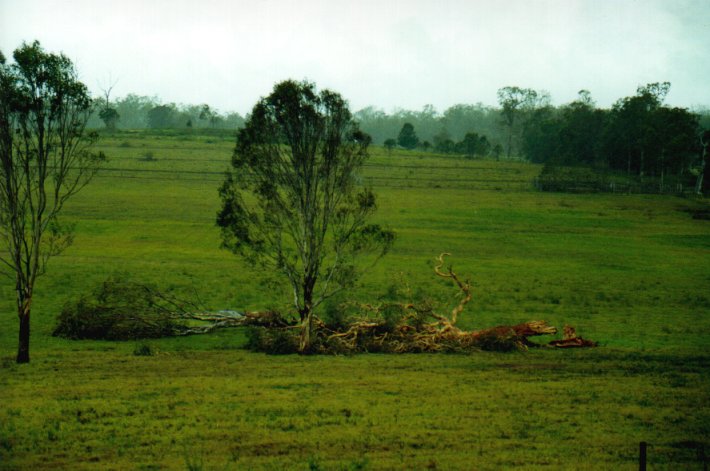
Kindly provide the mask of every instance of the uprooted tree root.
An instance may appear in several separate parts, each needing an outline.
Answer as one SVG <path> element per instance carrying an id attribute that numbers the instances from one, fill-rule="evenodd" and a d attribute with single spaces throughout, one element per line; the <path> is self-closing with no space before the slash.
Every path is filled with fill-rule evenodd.
<path id="1" fill-rule="evenodd" d="M 450 254 L 444 253 L 438 257 L 438 263 L 434 269 L 436 275 L 451 280 L 464 295 L 449 316 L 436 313 L 429 304 L 393 303 L 379 305 L 363 304 L 359 305 L 364 318 L 334 329 L 317 319 L 315 336 L 310 353 L 347 353 L 370 352 L 405 353 L 444 352 L 468 352 L 482 350 L 504 351 L 523 350 L 533 347 L 545 346 L 557 348 L 594 347 L 596 343 L 577 336 L 573 327 L 565 326 L 563 340 L 554 340 L 545 345 L 532 342 L 529 338 L 535 336 L 557 334 L 557 328 L 549 325 L 544 321 L 533 321 L 511 326 L 501 326 L 475 331 L 463 331 L 455 325 L 466 304 L 471 300 L 471 285 L 468 280 L 462 281 L 450 266 L 443 272 L 444 257 Z M 280 326 L 263 322 L 261 327 L 251 330 L 249 345 L 251 349 L 273 353 L 290 353 L 298 350 L 298 327 L 281 322 Z M 395 323 L 390 322 L 381 314 L 394 308 L 402 314 Z M 373 315 L 379 320 L 369 320 Z M 260 316 L 253 315 L 254 320 Z"/>

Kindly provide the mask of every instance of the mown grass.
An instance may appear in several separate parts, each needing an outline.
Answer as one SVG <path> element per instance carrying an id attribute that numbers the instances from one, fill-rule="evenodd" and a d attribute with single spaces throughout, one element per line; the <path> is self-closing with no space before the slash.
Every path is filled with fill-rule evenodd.
<path id="1" fill-rule="evenodd" d="M 66 207 L 66 217 L 78 222 L 75 245 L 51 262 L 49 272 L 38 284 L 33 313 L 32 364 L 13 365 L 17 329 L 11 282 L 0 285 L 0 356 L 0 469 L 492 469 L 634 469 L 639 440 L 649 441 L 653 469 L 695 469 L 699 443 L 710 447 L 710 354 L 710 223 L 691 219 L 686 210 L 705 205 L 702 201 L 667 196 L 550 194 L 532 191 L 529 183 L 540 168 L 522 163 L 475 161 L 413 153 L 375 151 L 364 176 L 380 197 L 376 219 L 399 233 L 393 252 L 363 277 L 354 298 L 373 300 L 405 278 L 413 293 L 424 293 L 440 302 L 443 310 L 456 303 L 456 293 L 446 282 L 432 277 L 432 257 L 450 251 L 456 271 L 474 281 L 474 297 L 460 322 L 469 329 L 545 318 L 554 325 L 572 324 L 585 337 L 600 341 L 603 348 L 586 351 L 533 351 L 523 354 L 431 355 L 362 355 L 350 357 L 264 356 L 243 351 L 244 336 L 238 329 L 204 336 L 148 341 L 152 355 L 134 355 L 141 345 L 133 342 L 66 341 L 49 336 L 61 306 L 114 273 L 156 284 L 185 297 L 197 297 L 209 309 L 285 308 L 289 297 L 282 286 L 263 281 L 265 274 L 220 249 L 214 218 L 219 205 L 216 188 L 228 164 L 233 143 L 228 135 L 119 133 L 101 141 L 114 170 L 104 172 Z M 153 161 L 140 160 L 150 150 Z"/>

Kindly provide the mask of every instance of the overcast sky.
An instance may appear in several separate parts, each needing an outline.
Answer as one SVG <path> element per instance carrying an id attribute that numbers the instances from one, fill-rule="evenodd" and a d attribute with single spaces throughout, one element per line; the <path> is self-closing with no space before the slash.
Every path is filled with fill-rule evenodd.
<path id="1" fill-rule="evenodd" d="M 371 104 L 388 112 L 398 108 L 418 110 L 430 103 L 440 111 L 458 103 L 496 104 L 496 90 L 507 85 L 548 90 L 555 105 L 572 101 L 580 89 L 589 89 L 599 106 L 609 107 L 616 99 L 634 94 L 637 86 L 652 82 L 671 81 L 668 104 L 686 107 L 710 104 L 710 0 L 201 0 L 0 0 L 0 48 L 8 57 L 21 42 L 38 39 L 49 52 L 62 51 L 74 61 L 82 79 L 95 93 L 117 80 L 112 97 L 122 97 L 129 93 L 159 97 L 164 102 L 208 104 L 222 111 L 248 112 L 259 97 L 269 94 L 275 82 L 288 78 L 313 80 L 319 88 L 331 88 L 347 98 L 354 112 Z"/>

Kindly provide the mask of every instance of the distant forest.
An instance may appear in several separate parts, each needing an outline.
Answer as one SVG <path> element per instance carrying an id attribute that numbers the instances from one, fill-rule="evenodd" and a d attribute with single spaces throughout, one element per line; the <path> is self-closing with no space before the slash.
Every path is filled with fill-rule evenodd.
<path id="1" fill-rule="evenodd" d="M 112 101 L 106 98 L 97 99 L 98 106 L 96 111 L 91 117 L 87 126 L 96 129 L 104 127 L 110 129 L 187 129 L 194 128 L 235 129 L 242 126 L 245 120 L 239 113 L 221 113 L 206 104 L 196 105 L 177 105 L 173 103 L 163 104 L 158 97 L 151 97 L 129 94 L 123 98 Z"/>
<path id="2" fill-rule="evenodd" d="M 498 92 L 498 108 L 479 104 L 457 104 L 440 113 L 429 104 L 420 111 L 399 110 L 389 113 L 372 106 L 356 111 L 354 115 L 362 130 L 370 135 L 374 143 L 389 148 L 421 149 L 446 154 L 458 154 L 471 157 L 517 158 L 536 163 L 603 168 L 641 176 L 679 175 L 685 172 L 702 172 L 710 138 L 710 109 L 704 108 L 692 111 L 663 104 L 671 84 L 664 82 L 639 86 L 635 95 L 619 98 L 610 109 L 598 108 L 589 92 L 582 90 L 575 101 L 558 107 L 552 106 L 548 93 L 516 87 L 503 87 Z M 153 128 L 158 129 L 235 129 L 242 126 L 245 120 L 239 113 L 221 113 L 206 105 L 186 105 L 162 104 L 159 99 L 131 94 L 119 100 L 99 99 L 98 111 L 91 118 L 89 126 L 94 128 L 125 129 Z"/>

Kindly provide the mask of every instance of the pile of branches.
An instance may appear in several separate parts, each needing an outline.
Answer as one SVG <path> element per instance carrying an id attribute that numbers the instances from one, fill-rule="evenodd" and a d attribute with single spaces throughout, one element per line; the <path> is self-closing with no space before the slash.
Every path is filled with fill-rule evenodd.
<path id="1" fill-rule="evenodd" d="M 500 326 L 474 331 L 465 331 L 456 326 L 457 320 L 472 296 L 470 281 L 460 279 L 450 266 L 443 272 L 444 257 L 450 254 L 444 253 L 438 257 L 438 263 L 434 269 L 436 276 L 452 280 L 462 294 L 461 300 L 448 316 L 436 312 L 430 303 L 388 303 L 379 305 L 365 304 L 358 305 L 362 313 L 359 320 L 335 326 L 317 320 L 315 337 L 310 353 L 348 353 L 371 352 L 398 353 L 468 352 L 482 350 L 503 351 L 522 350 L 543 345 L 531 341 L 530 337 L 557 334 L 557 328 L 549 325 L 544 321 L 533 321 L 511 326 Z M 250 329 L 248 349 L 272 353 L 290 353 L 298 351 L 298 327 L 285 322 L 282 327 L 270 326 Z M 552 341 L 544 345 L 556 348 L 593 347 L 596 343 L 577 336 L 573 327 L 565 326 L 563 339 Z"/>

